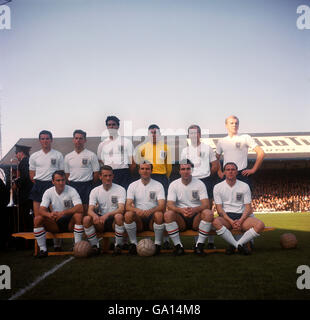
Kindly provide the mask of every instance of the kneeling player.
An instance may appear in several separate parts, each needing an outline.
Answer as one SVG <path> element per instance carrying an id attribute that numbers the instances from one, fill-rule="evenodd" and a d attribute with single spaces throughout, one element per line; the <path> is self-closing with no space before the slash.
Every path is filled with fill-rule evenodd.
<path id="1" fill-rule="evenodd" d="M 83 212 L 83 208 L 81 200 L 76 190 L 72 187 L 65 185 L 65 172 L 62 170 L 58 170 L 53 173 L 52 178 L 52 182 L 54 186 L 46 190 L 43 195 L 39 210 L 39 215 L 35 216 L 34 221 L 34 234 L 40 249 L 38 256 L 39 258 L 48 256 L 46 244 L 46 231 L 54 233 L 74 231 L 74 237 L 75 243 L 82 240 L 83 232 L 84 232 L 82 224 Z"/>
<path id="2" fill-rule="evenodd" d="M 219 217 L 214 220 L 213 224 L 216 229 L 216 233 L 229 243 L 230 245 L 226 252 L 228 254 L 234 253 L 236 247 L 239 252 L 245 255 L 251 254 L 247 247 L 246 243 L 259 236 L 259 233 L 263 231 L 264 227 L 264 223 L 252 215 L 251 198 L 251 192 L 249 187 L 246 183 L 236 179 L 238 172 L 237 165 L 232 162 L 227 162 L 224 167 L 224 172 L 226 179 L 214 186 L 214 199 Z M 232 229 L 244 232 L 243 236 L 237 241 L 235 239 L 229 229 Z"/>
<path id="3" fill-rule="evenodd" d="M 104 165 L 100 171 L 100 179 L 103 184 L 93 189 L 92 190 L 89 197 L 89 202 L 88 215 L 84 217 L 83 224 L 88 240 L 92 246 L 95 253 L 99 254 L 99 242 L 95 232 L 104 232 L 108 231 L 112 232 L 115 230 L 116 247 L 123 245 L 124 223 L 123 215 L 125 206 L 126 192 L 124 188 L 119 185 L 112 183 L 113 179 L 113 170 L 110 166 Z"/>
<path id="4" fill-rule="evenodd" d="M 187 159 L 180 162 L 180 173 L 181 177 L 170 184 L 168 191 L 167 205 L 168 209 L 164 216 L 166 229 L 175 246 L 174 255 L 180 255 L 184 254 L 184 249 L 180 239 L 179 232 L 188 229 L 199 230 L 199 236 L 195 248 L 195 253 L 201 256 L 205 254 L 203 249 L 205 241 L 212 226 L 213 216 L 213 212 L 207 208 L 209 207 L 209 202 L 206 188 L 203 182 L 196 178 L 192 177 L 192 171 L 193 165 L 190 160 Z"/>
<path id="5" fill-rule="evenodd" d="M 139 165 L 139 172 L 141 179 L 130 184 L 127 193 L 127 197 L 125 218 L 125 222 L 124 224 L 131 243 L 129 250 L 129 254 L 135 254 L 137 253 L 136 249 L 137 241 L 136 233 L 145 230 L 152 230 L 155 234 L 155 242 L 156 250 L 155 254 L 159 254 L 163 237 L 163 233 L 165 228 L 163 218 L 163 214 L 165 207 L 165 194 L 163 186 L 161 183 L 151 178 L 152 169 L 153 167 L 151 163 L 145 161 Z"/>

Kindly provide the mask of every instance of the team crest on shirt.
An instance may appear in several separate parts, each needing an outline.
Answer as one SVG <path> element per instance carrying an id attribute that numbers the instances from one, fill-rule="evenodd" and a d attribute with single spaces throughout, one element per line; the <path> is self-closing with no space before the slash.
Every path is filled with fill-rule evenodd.
<path id="1" fill-rule="evenodd" d="M 243 199 L 243 194 L 241 193 L 237 193 L 236 196 L 236 201 L 241 202 Z"/>
<path id="2" fill-rule="evenodd" d="M 52 166 L 56 166 L 56 162 L 57 162 L 55 158 L 51 158 L 51 164 Z"/>
<path id="3" fill-rule="evenodd" d="M 64 200 L 64 207 L 67 208 L 72 208 L 73 207 L 73 203 L 72 200 Z"/>
<path id="4" fill-rule="evenodd" d="M 84 167 L 87 166 L 88 162 L 88 159 L 87 158 L 83 158 L 82 160 L 82 164 Z"/>
<path id="5" fill-rule="evenodd" d="M 160 157 L 161 159 L 165 159 L 167 154 L 165 151 L 161 150 L 160 153 Z"/>
<path id="6" fill-rule="evenodd" d="M 236 148 L 240 149 L 241 145 L 241 142 L 236 142 L 235 144 Z"/>
<path id="7" fill-rule="evenodd" d="M 118 197 L 116 196 L 111 196 L 111 202 L 113 205 L 117 205 L 118 203 Z"/>
<path id="8" fill-rule="evenodd" d="M 199 194 L 198 190 L 192 190 L 192 196 L 193 200 L 199 200 Z"/>
<path id="9" fill-rule="evenodd" d="M 150 200 L 155 201 L 156 199 L 156 192 L 154 191 L 150 191 L 149 194 Z"/>

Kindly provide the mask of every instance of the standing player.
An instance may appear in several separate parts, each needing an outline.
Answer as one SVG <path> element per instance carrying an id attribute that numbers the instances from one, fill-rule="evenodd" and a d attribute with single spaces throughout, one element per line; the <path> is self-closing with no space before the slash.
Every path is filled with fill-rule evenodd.
<path id="1" fill-rule="evenodd" d="M 104 164 L 112 167 L 113 171 L 114 179 L 114 183 L 123 186 L 126 190 L 130 182 L 135 169 L 135 164 L 133 158 L 133 147 L 132 142 L 128 139 L 124 137 L 118 135 L 118 131 L 120 123 L 120 121 L 117 117 L 113 116 L 108 116 L 106 120 L 106 125 L 109 132 L 109 136 L 99 144 L 97 151 L 97 155 L 100 163 L 102 166 Z"/>
<path id="2" fill-rule="evenodd" d="M 74 231 L 74 238 L 76 243 L 82 240 L 83 231 L 81 229 L 83 214 L 83 208 L 80 197 L 75 189 L 66 185 L 65 172 L 62 170 L 56 170 L 52 176 L 52 184 L 55 185 L 44 192 L 41 204 L 39 210 L 39 215 L 36 215 L 34 219 L 34 234 L 40 249 L 38 256 L 40 259 L 48 256 L 46 244 L 46 230 L 53 233 Z"/>
<path id="3" fill-rule="evenodd" d="M 238 171 L 237 179 L 246 182 L 251 188 L 251 182 L 249 176 L 253 174 L 258 170 L 262 163 L 265 155 L 263 150 L 257 144 L 251 136 L 246 134 L 240 135 L 238 134 L 239 124 L 239 119 L 235 116 L 229 116 L 225 121 L 225 123 L 228 134 L 225 138 L 220 139 L 217 144 L 216 151 L 216 155 L 219 160 L 221 156 L 224 152 L 224 157 L 223 166 L 228 162 L 233 162 L 237 165 Z M 256 153 L 257 157 L 254 165 L 252 169 L 247 169 L 248 163 L 248 148 L 253 149 Z M 224 177 L 223 173 L 219 167 L 218 174 L 221 179 L 225 178 Z"/>
<path id="4" fill-rule="evenodd" d="M 123 215 L 125 207 L 126 195 L 126 191 L 122 186 L 112 183 L 113 179 L 113 169 L 109 166 L 105 165 L 101 168 L 100 175 L 101 185 L 93 189 L 90 194 L 89 201 L 88 215 L 84 217 L 83 222 L 84 229 L 88 239 L 94 250 L 99 254 L 99 242 L 95 231 L 104 232 L 108 231 L 112 232 L 115 230 L 116 245 L 113 251 L 117 254 L 120 253 L 119 248 L 123 243 L 123 235 L 125 231 L 124 224 L 124 219 Z"/>
<path id="5" fill-rule="evenodd" d="M 99 178 L 99 163 L 96 154 L 92 152 L 85 148 L 86 138 L 86 133 L 82 130 L 74 130 L 73 135 L 74 151 L 73 151 L 65 156 L 64 162 L 66 177 L 69 182 L 69 185 L 75 188 L 79 194 L 81 198 L 84 210 L 84 215 L 87 215 L 88 208 L 89 196 L 90 192 L 95 184 Z"/>
<path id="6" fill-rule="evenodd" d="M 264 227 L 264 223 L 256 218 L 252 215 L 251 200 L 251 192 L 249 186 L 245 183 L 237 179 L 237 164 L 229 162 L 224 165 L 224 172 L 226 179 L 214 186 L 214 199 L 219 217 L 215 218 L 213 224 L 216 229 L 216 233 L 229 243 L 230 245 L 226 252 L 228 254 L 234 253 L 236 247 L 239 252 L 245 255 L 251 254 L 247 247 L 246 243 L 259 236 L 259 233 L 263 231 Z M 232 229 L 245 232 L 237 242 L 229 230 Z"/>
<path id="7" fill-rule="evenodd" d="M 199 230 L 199 235 L 194 252 L 199 255 L 204 255 L 204 243 L 212 227 L 213 213 L 209 208 L 209 202 L 206 187 L 199 179 L 192 177 L 192 170 L 194 166 L 189 159 L 185 159 L 180 161 L 180 173 L 181 177 L 170 184 L 168 192 L 167 204 L 168 210 L 164 216 L 166 229 L 175 246 L 174 255 L 180 255 L 184 254 L 184 249 L 180 239 L 179 230 L 183 231 L 187 229 Z"/>
<path id="8" fill-rule="evenodd" d="M 192 172 L 192 176 L 201 180 L 205 184 L 208 193 L 209 205 L 208 209 L 212 209 L 214 181 L 213 175 L 218 171 L 219 166 L 219 162 L 216 157 L 215 153 L 211 147 L 207 144 L 201 142 L 201 128 L 197 125 L 191 125 L 188 129 L 188 136 L 190 140 L 190 145 L 183 149 L 181 153 L 181 159 L 189 159 L 194 165 Z M 208 249 L 214 249 L 214 235 L 208 237 Z"/>
<path id="9" fill-rule="evenodd" d="M 136 249 L 137 241 L 136 233 L 145 230 L 150 230 L 155 232 L 155 242 L 156 250 L 155 254 L 159 254 L 161 247 L 164 229 L 165 229 L 163 218 L 163 213 L 165 210 L 165 196 L 164 189 L 161 183 L 151 178 L 152 168 L 152 164 L 146 161 L 138 165 L 139 171 L 140 179 L 130 184 L 128 188 L 127 195 L 125 219 L 124 225 L 131 243 L 129 249 L 129 254 L 135 254 L 137 253 Z"/>
<path id="10" fill-rule="evenodd" d="M 167 195 L 169 183 L 168 180 L 172 170 L 172 165 L 171 152 L 169 147 L 162 140 L 160 129 L 156 124 L 151 124 L 148 128 L 149 141 L 139 146 L 136 151 L 136 162 L 141 163 L 145 160 L 153 164 L 153 168 L 151 178 L 160 182 L 163 186 L 165 191 L 165 195 Z"/>
<path id="11" fill-rule="evenodd" d="M 29 175 L 30 179 L 34 184 L 29 197 L 33 202 L 33 209 L 35 217 L 39 215 L 39 209 L 43 194 L 47 189 L 53 187 L 52 178 L 52 174 L 57 170 L 64 170 L 64 162 L 63 155 L 58 151 L 52 149 L 52 143 L 53 139 L 51 131 L 44 130 L 39 133 L 39 141 L 41 145 L 41 150 L 34 153 L 30 156 L 29 161 Z M 61 239 L 54 239 L 54 247 L 56 251 L 59 251 L 61 246 Z"/>
<path id="12" fill-rule="evenodd" d="M 29 198 L 29 195 L 33 186 L 33 184 L 29 177 L 29 152 L 31 147 L 20 145 L 15 145 L 16 150 L 15 151 L 17 160 L 19 161 L 17 168 L 18 176 L 15 180 L 15 185 L 17 188 L 18 200 L 20 219 L 20 226 L 22 231 L 26 231 L 28 232 L 33 230 L 33 218 L 31 214 L 32 206 L 32 202 Z"/>

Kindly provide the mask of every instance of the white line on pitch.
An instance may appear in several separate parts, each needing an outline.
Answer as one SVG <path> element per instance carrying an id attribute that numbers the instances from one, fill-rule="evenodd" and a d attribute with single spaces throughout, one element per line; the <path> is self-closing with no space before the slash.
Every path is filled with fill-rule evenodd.
<path id="1" fill-rule="evenodd" d="M 8 299 L 10 300 L 14 300 L 18 298 L 34 287 L 40 282 L 55 272 L 67 263 L 71 261 L 71 260 L 75 258 L 73 257 L 68 258 L 68 259 L 57 265 L 50 270 L 45 273 L 41 276 L 36 279 L 36 280 L 26 287 L 20 290 Z"/>

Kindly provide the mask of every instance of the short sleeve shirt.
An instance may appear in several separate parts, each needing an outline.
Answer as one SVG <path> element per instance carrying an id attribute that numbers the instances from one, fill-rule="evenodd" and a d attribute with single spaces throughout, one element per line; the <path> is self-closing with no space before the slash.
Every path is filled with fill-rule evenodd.
<path id="1" fill-rule="evenodd" d="M 167 200 L 175 202 L 176 206 L 181 208 L 190 207 L 196 207 L 201 205 L 201 200 L 208 199 L 207 189 L 202 181 L 192 176 L 192 181 L 187 185 L 183 184 L 181 178 L 178 179 L 172 182 L 169 187 Z"/>
<path id="2" fill-rule="evenodd" d="M 225 180 L 215 185 L 213 192 L 214 196 L 214 200 L 215 204 L 221 204 L 225 212 L 230 212 L 239 214 L 243 213 L 245 208 L 245 204 L 251 204 L 251 192 L 249 186 L 245 183 L 239 180 L 238 179 L 233 187 L 227 184 L 226 180 Z"/>
<path id="3" fill-rule="evenodd" d="M 76 190 L 72 187 L 66 185 L 63 192 L 59 195 L 56 191 L 56 187 L 52 187 L 46 190 L 43 195 L 41 204 L 39 205 L 48 208 L 51 204 L 53 211 L 62 211 L 74 207 L 75 205 L 82 204 L 80 197 Z"/>
<path id="4" fill-rule="evenodd" d="M 148 210 L 157 206 L 158 204 L 158 200 L 165 200 L 165 194 L 164 189 L 161 183 L 152 179 L 151 179 L 147 185 L 144 185 L 140 179 L 130 184 L 127 191 L 127 199 L 132 199 L 136 208 L 143 210 Z"/>
<path id="5" fill-rule="evenodd" d="M 126 198 L 126 191 L 122 186 L 112 183 L 112 184 L 111 188 L 107 191 L 104 189 L 103 185 L 101 185 L 93 189 L 92 190 L 89 197 L 89 205 L 99 206 L 99 215 L 103 215 L 110 212 L 117 210 L 119 204 L 125 204 Z"/>

